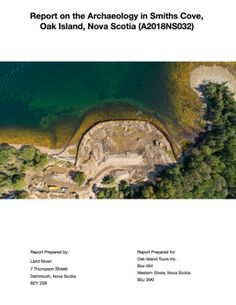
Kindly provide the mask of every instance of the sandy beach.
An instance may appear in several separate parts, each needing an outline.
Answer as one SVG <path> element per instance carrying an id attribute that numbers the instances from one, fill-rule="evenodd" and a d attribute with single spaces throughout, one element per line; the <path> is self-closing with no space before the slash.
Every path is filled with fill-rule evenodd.
<path id="1" fill-rule="evenodd" d="M 218 65 L 208 66 L 207 66 L 202 65 L 198 67 L 194 69 L 193 69 L 190 75 L 190 85 L 193 90 L 201 97 L 202 97 L 202 93 L 198 90 L 199 86 L 199 85 L 210 82 L 214 82 L 218 83 L 227 82 L 227 84 L 231 92 L 233 92 L 236 97 L 236 80 L 233 74 L 229 72 L 229 70 Z"/>

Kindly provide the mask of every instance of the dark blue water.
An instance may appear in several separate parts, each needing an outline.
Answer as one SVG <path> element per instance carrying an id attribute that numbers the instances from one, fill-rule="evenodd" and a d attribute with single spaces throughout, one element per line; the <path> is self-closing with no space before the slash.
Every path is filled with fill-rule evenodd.
<path id="1" fill-rule="evenodd" d="M 140 62 L 135 63 L 125 62 L 68 62 L 50 63 L 41 62 L 37 63 L 11 62 L 7 63 L 0 63 L 0 127 L 32 127 L 42 129 L 49 128 L 55 121 L 81 117 L 87 111 L 96 106 L 103 105 L 109 102 L 115 103 L 118 102 L 129 103 L 150 112 L 156 113 L 157 117 L 164 119 L 171 119 L 171 107 L 167 93 L 169 64 L 157 62 L 144 63 Z"/>

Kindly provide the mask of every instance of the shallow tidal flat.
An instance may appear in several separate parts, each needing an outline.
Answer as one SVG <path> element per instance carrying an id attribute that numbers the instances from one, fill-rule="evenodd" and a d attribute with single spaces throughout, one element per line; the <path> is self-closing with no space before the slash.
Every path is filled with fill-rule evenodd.
<path id="1" fill-rule="evenodd" d="M 29 144 L 41 147 L 46 147 L 52 149 L 63 149 L 68 146 L 78 144 L 86 132 L 99 122 L 118 120 L 134 120 L 147 121 L 153 123 L 169 140 L 173 144 L 176 154 L 178 154 L 179 150 L 178 146 L 168 133 L 168 132 L 164 126 L 156 117 L 153 113 L 149 113 L 138 109 L 128 104 L 111 103 L 97 107 L 85 113 L 82 118 L 78 118 L 78 120 L 70 122 L 68 121 L 59 122 L 54 126 L 52 130 L 42 130 L 18 128 L 14 128 L 0 129 L 0 142 L 19 145 L 22 144 Z"/>
<path id="2" fill-rule="evenodd" d="M 85 133 L 98 122 L 114 120 L 144 120 L 152 122 L 166 134 L 174 144 L 177 155 L 185 143 L 193 142 L 195 136 L 204 125 L 202 118 L 202 102 L 199 97 L 198 93 L 190 82 L 192 72 L 203 65 L 208 67 L 217 66 L 230 73 L 231 82 L 235 77 L 236 63 L 153 63 L 10 63 L 0 64 L 0 142 L 12 144 L 27 144 L 54 149 L 62 149 L 69 145 L 77 144 Z M 203 70 L 199 70 L 201 75 L 200 80 L 207 80 Z"/>
<path id="3" fill-rule="evenodd" d="M 52 147 L 63 147 L 74 133 L 76 128 L 81 127 L 81 122 L 87 126 L 84 120 L 86 115 L 86 122 L 96 115 L 92 112 L 101 107 L 106 114 L 98 113 L 99 119 L 91 119 L 93 122 L 108 116 L 112 119 L 111 111 L 117 120 L 117 107 L 112 110 L 110 104 L 117 104 L 131 105 L 135 107 L 134 113 L 140 110 L 152 115 L 164 125 L 171 125 L 173 116 L 168 98 L 166 87 L 169 65 L 168 63 L 150 62 L 78 62 L 24 63 L 10 62 L 8 63 L 0 63 L 0 129 L 7 135 L 1 139 L 9 138 L 9 142 L 23 142 L 35 144 L 48 145 Z M 13 129 L 21 129 L 23 140 L 15 139 L 22 136 L 17 130 L 14 136 Z M 127 114 L 131 112 L 128 108 Z M 38 135 L 42 132 L 42 137 Z"/>
<path id="4" fill-rule="evenodd" d="M 43 130 L 32 128 L 33 129 L 21 127 L 16 128 L 0 128 L 0 143 L 5 143 L 19 145 L 23 145 L 27 144 L 36 146 L 37 147 L 43 147 L 51 149 L 60 149 L 64 147 L 68 143 L 68 139 L 70 139 L 75 127 L 74 124 L 72 126 L 71 122 L 65 122 L 58 124 L 51 129 Z"/>

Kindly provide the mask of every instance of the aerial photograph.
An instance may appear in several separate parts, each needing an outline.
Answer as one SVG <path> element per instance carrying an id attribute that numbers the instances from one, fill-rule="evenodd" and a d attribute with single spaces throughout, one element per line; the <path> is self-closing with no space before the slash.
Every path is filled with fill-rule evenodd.
<path id="1" fill-rule="evenodd" d="M 0 62 L 0 199 L 236 199 L 236 62 Z"/>

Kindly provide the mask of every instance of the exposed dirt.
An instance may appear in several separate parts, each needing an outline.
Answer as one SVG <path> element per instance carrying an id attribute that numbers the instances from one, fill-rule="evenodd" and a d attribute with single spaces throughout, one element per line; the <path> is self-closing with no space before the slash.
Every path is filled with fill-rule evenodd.
<path id="1" fill-rule="evenodd" d="M 114 121 L 102 122 L 96 125 L 87 132 L 84 136 L 79 147 L 76 166 L 81 170 L 89 177 L 94 177 L 99 172 L 108 166 L 112 166 L 113 169 L 126 168 L 132 166 L 135 168 L 139 167 L 152 169 L 156 166 L 176 162 L 170 144 L 164 135 L 152 124 L 146 121 L 132 120 L 121 120 L 119 121 Z M 147 176 L 147 172 L 142 173 Z"/>

